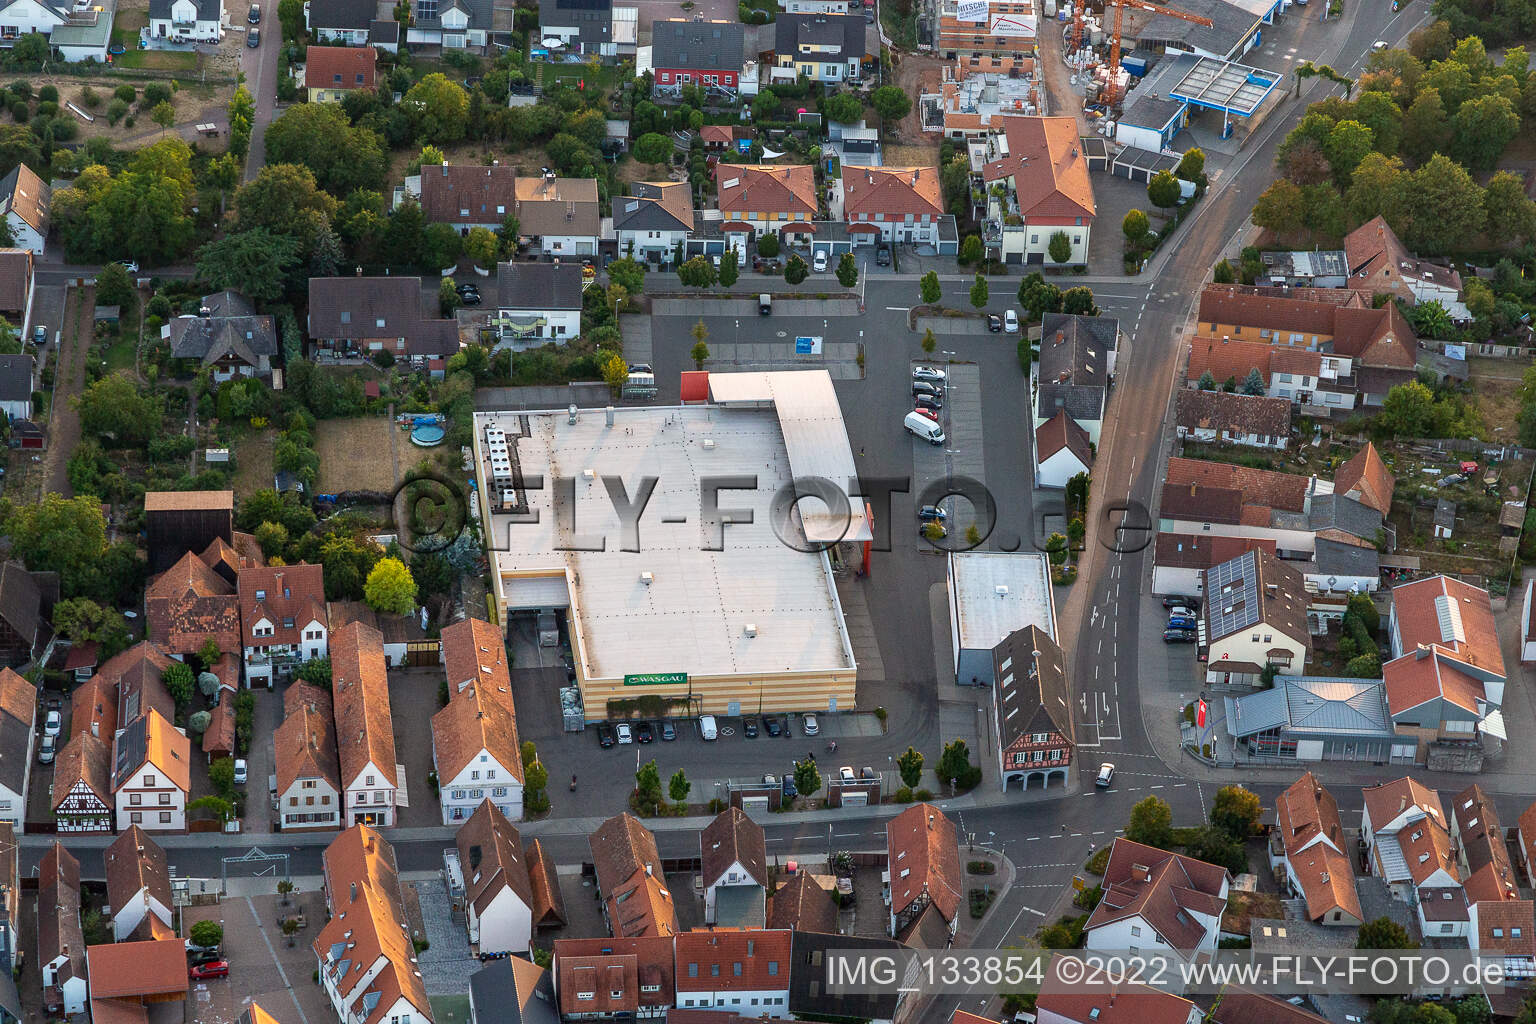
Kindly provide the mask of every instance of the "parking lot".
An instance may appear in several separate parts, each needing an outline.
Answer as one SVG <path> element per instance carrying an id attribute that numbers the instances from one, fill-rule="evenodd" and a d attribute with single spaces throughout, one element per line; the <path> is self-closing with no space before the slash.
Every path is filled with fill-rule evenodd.
<path id="1" fill-rule="evenodd" d="M 253 1000 L 280 1020 L 309 1024 L 328 1024 L 335 1015 L 321 987 L 312 979 L 316 964 L 310 946 L 326 915 L 319 892 L 295 893 L 289 907 L 280 907 L 276 894 L 229 898 L 216 905 L 186 907 L 183 911 L 183 928 L 189 930 L 196 920 L 216 920 L 224 926 L 224 953 L 231 966 L 229 978 L 192 982 L 188 995 L 188 1020 L 201 1024 L 232 1024 Z M 306 923 L 289 944 L 276 925 L 279 914 L 290 915 L 302 910 Z"/>

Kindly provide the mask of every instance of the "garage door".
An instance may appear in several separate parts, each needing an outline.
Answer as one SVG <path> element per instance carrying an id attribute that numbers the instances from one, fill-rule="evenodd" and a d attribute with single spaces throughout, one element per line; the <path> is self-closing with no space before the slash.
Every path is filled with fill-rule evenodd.
<path id="1" fill-rule="evenodd" d="M 869 800 L 869 796 L 868 791 L 861 789 L 857 790 L 847 790 L 843 791 L 840 804 L 844 807 L 863 807 L 868 806 Z"/>
<path id="2" fill-rule="evenodd" d="M 551 609 L 564 609 L 570 607 L 570 596 L 566 578 L 562 575 L 557 577 L 528 577 L 503 580 L 503 587 L 506 597 L 507 610 L 511 612 Z"/>
<path id="3" fill-rule="evenodd" d="M 744 796 L 741 801 L 742 810 L 747 813 L 758 812 L 765 812 L 769 811 L 769 798 L 766 796 Z"/>

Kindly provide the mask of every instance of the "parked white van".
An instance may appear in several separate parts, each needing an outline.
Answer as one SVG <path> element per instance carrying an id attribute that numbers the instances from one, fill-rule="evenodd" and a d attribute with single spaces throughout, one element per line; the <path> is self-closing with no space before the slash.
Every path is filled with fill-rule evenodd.
<path id="1" fill-rule="evenodd" d="M 699 720 L 700 730 L 702 738 L 706 741 L 713 741 L 717 739 L 718 735 L 718 729 L 715 717 L 712 715 L 702 715 Z"/>
<path id="2" fill-rule="evenodd" d="M 945 444 L 946 438 L 941 425 L 917 412 L 912 412 L 907 414 L 904 420 L 904 426 L 906 430 L 936 446 Z"/>

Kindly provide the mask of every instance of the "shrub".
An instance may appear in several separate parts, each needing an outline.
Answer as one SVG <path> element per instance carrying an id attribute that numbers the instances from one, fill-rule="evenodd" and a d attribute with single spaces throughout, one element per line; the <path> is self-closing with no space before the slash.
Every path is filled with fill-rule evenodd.
<path id="1" fill-rule="evenodd" d="M 81 103 L 87 109 L 93 110 L 99 107 L 102 102 L 102 96 L 89 86 L 82 87 L 79 98 Z"/>
<path id="2" fill-rule="evenodd" d="M 115 126 L 124 116 L 128 111 L 130 105 L 119 97 L 115 97 L 108 105 L 106 113 L 107 118 L 110 125 Z"/>
<path id="3" fill-rule="evenodd" d="M 894 802 L 906 804 L 913 802 L 913 792 L 910 787 L 902 786 L 894 793 L 892 798 Z"/>
<path id="4" fill-rule="evenodd" d="M 9 85 L 9 91 L 15 96 L 25 100 L 30 98 L 32 94 L 32 88 L 30 82 L 23 80 L 17 80 Z"/>
<path id="5" fill-rule="evenodd" d="M 13 99 L 10 104 L 9 111 L 14 120 L 19 123 L 26 123 L 30 117 L 30 110 L 25 100 L 19 99 Z"/>
<path id="6" fill-rule="evenodd" d="M 1106 846 L 1094 853 L 1085 864 L 1084 870 L 1095 875 L 1102 876 L 1106 869 L 1111 847 Z"/>
<path id="7" fill-rule="evenodd" d="M 967 872 L 971 874 L 982 875 L 986 875 L 995 874 L 996 867 L 991 861 L 974 860 L 967 863 Z"/>
<path id="8" fill-rule="evenodd" d="M 169 102 L 172 98 L 172 91 L 168 85 L 158 82 L 151 82 L 144 87 L 140 104 L 142 110 L 151 110 L 161 102 Z"/>
<path id="9" fill-rule="evenodd" d="M 223 937 L 223 928 L 218 922 L 211 920 L 202 920 L 192 924 L 189 933 L 189 937 L 193 944 L 204 947 L 217 947 L 221 945 Z"/>
<path id="10" fill-rule="evenodd" d="M 1097 906 L 1101 899 L 1103 894 L 1102 886 L 1095 886 L 1086 888 L 1075 893 L 1072 901 L 1074 906 L 1080 909 L 1091 910 Z"/>
<path id="11" fill-rule="evenodd" d="M 37 97 L 40 102 L 50 102 L 57 103 L 59 98 L 58 88 L 51 84 L 47 84 L 38 89 L 37 93 Z"/>
<path id="12" fill-rule="evenodd" d="M 117 87 L 114 91 L 115 98 L 126 103 L 132 103 L 137 97 L 137 90 L 133 85 L 125 83 Z"/>
<path id="13" fill-rule="evenodd" d="M 933 800 L 933 793 L 929 790 L 924 788 L 915 790 L 912 796 L 918 801 L 926 802 Z"/>

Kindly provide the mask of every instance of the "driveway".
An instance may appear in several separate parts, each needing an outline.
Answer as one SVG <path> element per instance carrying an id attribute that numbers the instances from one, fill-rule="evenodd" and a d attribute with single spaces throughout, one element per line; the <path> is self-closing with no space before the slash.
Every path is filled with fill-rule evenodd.
<path id="1" fill-rule="evenodd" d="M 72 497 L 73 493 L 67 474 L 67 460 L 79 443 L 81 434 L 79 417 L 72 400 L 84 390 L 85 366 L 94 331 L 94 286 L 68 288 L 66 297 L 63 328 L 59 343 L 43 477 L 45 491 Z"/>
<path id="2" fill-rule="evenodd" d="M 432 744 L 431 717 L 438 710 L 437 693 L 444 674 L 440 667 L 393 670 L 389 671 L 390 702 L 393 721 L 397 763 L 405 766 L 408 805 L 397 809 L 397 825 L 401 827 L 442 825 L 441 810 L 427 783 L 427 777 L 432 768 Z"/>
<path id="3" fill-rule="evenodd" d="M 255 112 L 248 157 L 243 181 L 249 182 L 254 179 L 266 162 L 265 155 L 264 134 L 266 126 L 272 119 L 276 103 L 276 88 L 279 52 L 281 48 L 281 30 L 276 14 L 277 4 L 269 4 L 265 9 L 265 16 L 260 27 L 260 44 L 256 49 L 246 48 L 241 52 L 240 66 L 255 103 Z"/>

